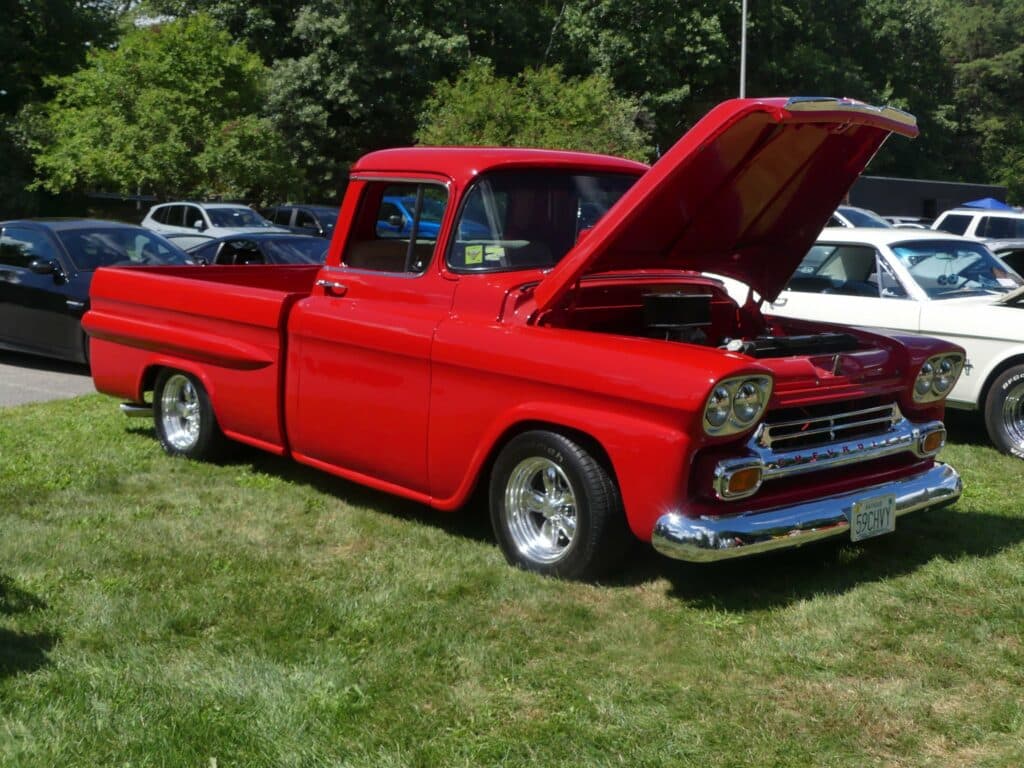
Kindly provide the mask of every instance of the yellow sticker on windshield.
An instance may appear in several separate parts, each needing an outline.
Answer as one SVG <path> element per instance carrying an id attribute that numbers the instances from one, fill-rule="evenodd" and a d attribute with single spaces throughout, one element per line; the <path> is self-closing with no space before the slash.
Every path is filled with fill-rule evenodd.
<path id="1" fill-rule="evenodd" d="M 482 264 L 483 260 L 483 245 L 468 245 L 465 250 L 465 262 L 467 265 Z"/>

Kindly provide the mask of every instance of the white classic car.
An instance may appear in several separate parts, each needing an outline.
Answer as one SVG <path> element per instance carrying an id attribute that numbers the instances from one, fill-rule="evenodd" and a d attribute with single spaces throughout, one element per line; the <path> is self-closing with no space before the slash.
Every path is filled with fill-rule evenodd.
<path id="1" fill-rule="evenodd" d="M 1024 287 L 1024 280 L 996 258 L 979 242 L 939 232 L 924 232 L 902 229 L 869 229 L 825 228 L 777 300 L 764 308 L 770 314 L 902 331 L 948 339 L 964 347 L 968 354 L 963 373 L 947 400 L 948 406 L 981 411 L 991 441 L 1003 452 L 1024 458 Z"/>

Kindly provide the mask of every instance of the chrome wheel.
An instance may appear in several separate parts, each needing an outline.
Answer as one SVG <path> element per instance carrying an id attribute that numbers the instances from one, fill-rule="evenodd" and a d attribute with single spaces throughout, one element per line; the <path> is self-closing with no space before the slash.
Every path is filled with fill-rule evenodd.
<path id="1" fill-rule="evenodd" d="M 202 424 L 199 395 L 191 379 L 184 374 L 176 373 L 166 379 L 160 397 L 160 417 L 162 429 L 165 439 L 174 449 L 184 452 L 194 448 L 199 440 Z"/>
<path id="2" fill-rule="evenodd" d="M 1024 382 L 1018 382 L 1006 392 L 1002 403 L 1001 414 L 1001 427 L 1011 447 L 1015 447 L 1018 452 L 1024 451 Z"/>
<path id="3" fill-rule="evenodd" d="M 504 494 L 503 522 L 513 545 L 523 556 L 537 563 L 550 564 L 561 560 L 573 545 L 577 528 L 577 500 L 573 487 L 562 468 L 551 460 L 540 457 L 530 457 L 518 463 L 509 475 Z"/>

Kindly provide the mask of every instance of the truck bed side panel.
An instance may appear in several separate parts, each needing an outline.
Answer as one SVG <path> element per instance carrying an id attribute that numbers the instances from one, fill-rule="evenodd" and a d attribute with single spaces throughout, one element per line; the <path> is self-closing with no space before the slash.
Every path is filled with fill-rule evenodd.
<path id="1" fill-rule="evenodd" d="M 147 373 L 158 367 L 173 367 L 195 374 L 206 387 L 222 430 L 229 436 L 281 454 L 287 446 L 281 406 L 281 393 L 286 342 L 285 328 L 288 311 L 294 302 L 308 294 L 319 268 L 315 266 L 289 267 L 246 267 L 120 269 L 98 270 L 91 287 L 91 307 L 83 323 L 91 338 L 92 373 L 98 390 L 138 402 L 147 386 Z"/>

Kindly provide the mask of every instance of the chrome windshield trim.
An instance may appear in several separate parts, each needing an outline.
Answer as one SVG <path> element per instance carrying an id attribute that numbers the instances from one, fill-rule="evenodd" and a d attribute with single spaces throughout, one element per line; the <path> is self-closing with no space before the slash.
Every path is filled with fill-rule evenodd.
<path id="1" fill-rule="evenodd" d="M 652 533 L 652 545 L 658 552 L 671 558 L 694 562 L 711 562 L 757 554 L 768 551 L 794 547 L 849 532 L 852 509 L 858 502 L 890 494 L 895 495 L 895 512 L 897 516 L 954 502 L 962 494 L 962 481 L 957 471 L 948 465 L 937 462 L 930 467 L 909 477 L 791 506 L 718 517 L 689 517 L 681 512 L 666 513 L 658 519 Z"/>

